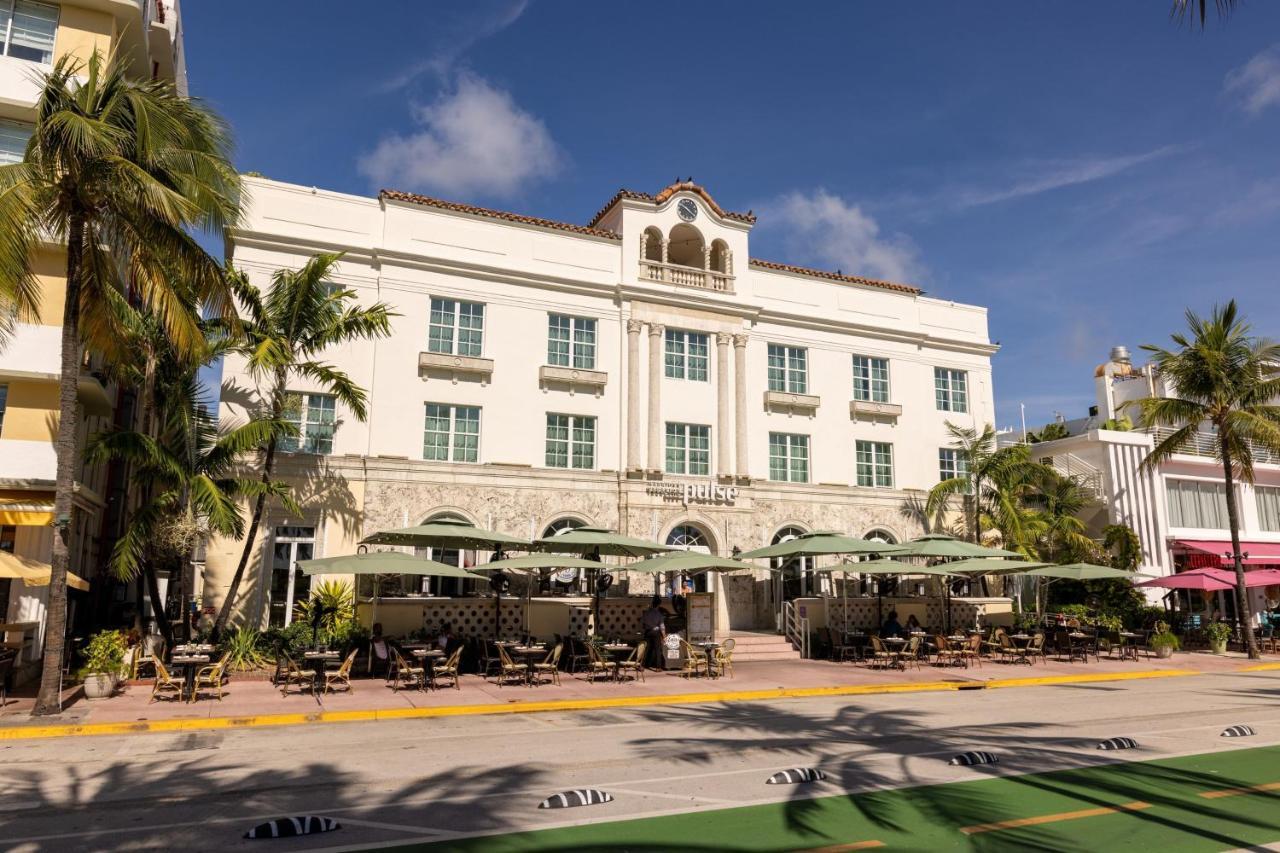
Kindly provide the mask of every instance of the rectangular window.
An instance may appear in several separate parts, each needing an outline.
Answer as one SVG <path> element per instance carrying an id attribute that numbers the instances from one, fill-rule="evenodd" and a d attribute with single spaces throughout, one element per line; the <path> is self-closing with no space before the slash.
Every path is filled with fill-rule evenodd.
<path id="1" fill-rule="evenodd" d="M 673 474 L 706 475 L 710 474 L 710 426 L 667 422 L 666 427 L 666 473 Z"/>
<path id="2" fill-rule="evenodd" d="M 935 380 L 936 404 L 938 410 L 964 413 L 968 412 L 967 391 L 967 375 L 965 371 L 942 368 L 934 368 Z"/>
<path id="3" fill-rule="evenodd" d="M 854 355 L 853 360 L 853 399 L 857 401 L 888 403 L 890 399 L 888 359 Z"/>
<path id="4" fill-rule="evenodd" d="M 857 483 L 859 486 L 889 488 L 893 488 L 893 474 L 892 445 L 888 443 L 861 441 L 856 441 L 855 446 Z"/>
<path id="5" fill-rule="evenodd" d="M 553 314 L 549 316 L 548 349 L 547 365 L 594 370 L 596 362 L 596 320 L 592 319 Z"/>
<path id="6" fill-rule="evenodd" d="M 32 125 L 14 121 L 0 119 L 0 165 L 18 164 L 24 160 L 26 146 L 32 132 Z"/>
<path id="7" fill-rule="evenodd" d="M 1210 529 L 1227 529 L 1226 497 L 1224 484 L 1215 482 L 1171 479 L 1167 481 L 1166 488 L 1170 517 L 1170 525 L 1176 527 Z"/>
<path id="8" fill-rule="evenodd" d="M 685 379 L 704 382 L 709 380 L 709 340 L 707 334 L 669 329 L 665 331 L 665 376 L 669 378 Z"/>
<path id="9" fill-rule="evenodd" d="M 423 458 L 430 461 L 445 461 L 469 463 L 478 462 L 478 445 L 480 429 L 480 408 L 473 406 L 456 406 L 434 403 L 425 403 L 425 416 Z"/>
<path id="10" fill-rule="evenodd" d="M 0 37 L 3 41 L 3 55 L 44 64 L 51 64 L 59 14 L 58 6 L 24 0 L 0 0 Z"/>
<path id="11" fill-rule="evenodd" d="M 595 465 L 596 417 L 548 413 L 546 420 L 546 449 L 545 458 L 547 467 L 558 468 L 593 469 Z"/>
<path id="12" fill-rule="evenodd" d="M 805 348 L 787 346 L 776 344 L 768 344 L 768 390 L 779 391 L 802 394 L 807 393 L 807 352 Z"/>
<path id="13" fill-rule="evenodd" d="M 1261 531 L 1280 532 L 1280 488 L 1259 486 L 1254 489 Z"/>
<path id="14" fill-rule="evenodd" d="M 284 419 L 294 424 L 298 429 L 298 436 L 280 439 L 280 449 L 285 452 L 298 452 L 325 455 L 333 453 L 333 439 L 336 428 L 336 399 L 333 395 L 289 392 L 286 400 Z"/>
<path id="15" fill-rule="evenodd" d="M 769 433 L 769 463 L 770 479 L 775 481 L 804 483 L 809 481 L 809 437 L 805 435 L 777 433 Z"/>
<path id="16" fill-rule="evenodd" d="M 482 355 L 483 345 L 484 304 L 433 297 L 431 301 L 428 348 L 429 352 L 477 357 Z"/>
<path id="17" fill-rule="evenodd" d="M 940 481 L 969 476 L 968 460 L 958 450 L 951 448 L 939 448 L 939 475 Z"/>
<path id="18" fill-rule="evenodd" d="M 7 396 L 8 386 L 5 384 L 0 384 L 0 433 L 2 433 L 4 417 L 7 404 Z"/>

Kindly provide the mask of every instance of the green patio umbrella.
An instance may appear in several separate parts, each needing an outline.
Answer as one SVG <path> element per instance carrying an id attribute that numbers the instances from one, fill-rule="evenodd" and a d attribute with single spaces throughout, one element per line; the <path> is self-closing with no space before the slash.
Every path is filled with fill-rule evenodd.
<path id="1" fill-rule="evenodd" d="M 519 537 L 480 528 L 460 519 L 439 519 L 420 525 L 377 532 L 361 540 L 361 544 L 375 544 L 425 547 L 460 550 L 484 549 L 493 548 L 500 552 L 507 549 L 526 550 L 530 546 L 527 541 Z"/>
<path id="2" fill-rule="evenodd" d="M 1005 559 L 989 557 L 973 557 L 950 561 L 944 564 L 945 568 L 953 574 L 966 576 L 971 578 L 983 575 L 997 575 L 1021 573 L 1027 573 L 1044 568 L 1054 568 L 1051 564 L 1014 559 Z"/>
<path id="3" fill-rule="evenodd" d="M 1029 576 L 1053 579 L 1088 580 L 1107 579 L 1133 579 L 1149 576 L 1108 566 L 1085 563 L 1074 563 L 1062 565 L 1048 565 L 1041 568 L 1031 569 L 1024 573 Z"/>
<path id="4" fill-rule="evenodd" d="M 1016 557 L 1023 556 L 1017 552 L 972 543 L 942 534 L 931 534 L 912 539 L 901 546 L 900 556 L 915 556 L 937 558 Z"/>
<path id="5" fill-rule="evenodd" d="M 533 542 L 533 548 L 549 552 L 573 554 L 598 559 L 603 556 L 647 557 L 651 555 L 675 550 L 674 547 L 623 535 L 604 528 L 585 526 L 566 529 L 552 536 L 538 539 Z M 598 583 L 600 570 L 605 567 L 597 563 L 592 585 L 594 604 L 595 623 L 599 624 L 600 589 Z"/>
<path id="6" fill-rule="evenodd" d="M 299 561 L 296 566 L 305 574 L 345 574 L 385 576 L 403 574 L 485 580 L 483 576 L 472 573 L 462 568 L 400 552 L 369 552 Z M 378 585 L 375 580 L 372 604 L 371 622 L 375 622 L 378 600 Z"/>
<path id="7" fill-rule="evenodd" d="M 739 555 L 741 559 L 785 558 L 828 555 L 901 554 L 904 550 L 903 546 L 852 537 L 833 531 L 816 531 L 800 535 L 782 542 L 752 550 Z"/>
<path id="8" fill-rule="evenodd" d="M 534 540 L 533 547 L 537 550 L 559 553 L 604 556 L 645 557 L 655 554 L 676 550 L 673 546 L 665 545 L 620 534 L 604 528 L 584 526 L 566 529 L 554 535 Z"/>
<path id="9" fill-rule="evenodd" d="M 653 557 L 621 567 L 626 570 L 652 574 L 667 572 L 685 572 L 751 570 L 758 570 L 760 567 L 735 559 L 725 558 L 694 551 L 677 551 Z"/>

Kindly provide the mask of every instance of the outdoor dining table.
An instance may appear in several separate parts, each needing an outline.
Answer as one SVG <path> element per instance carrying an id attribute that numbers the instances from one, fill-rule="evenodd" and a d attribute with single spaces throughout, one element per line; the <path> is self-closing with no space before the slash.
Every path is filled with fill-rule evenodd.
<path id="1" fill-rule="evenodd" d="M 434 663 L 445 656 L 445 652 L 442 649 L 424 647 L 422 648 L 416 648 L 411 650 L 411 655 L 416 658 L 421 662 L 428 677 L 428 682 L 434 678 Z"/>
<path id="2" fill-rule="evenodd" d="M 509 647 L 509 651 L 522 658 L 526 669 L 526 679 L 529 683 L 533 683 L 534 664 L 540 658 L 545 657 L 547 650 L 546 646 L 541 644 L 528 646 L 513 644 Z"/>
<path id="3" fill-rule="evenodd" d="M 690 645 L 698 649 L 704 654 L 707 664 L 707 675 L 711 678 L 718 678 L 719 675 L 712 664 L 714 659 L 714 652 L 720 648 L 721 643 L 710 640 L 705 640 L 690 643 Z"/>
<path id="4" fill-rule="evenodd" d="M 893 661 L 893 666 L 898 667 L 905 668 L 902 658 L 903 652 L 908 641 L 900 637 L 881 637 L 881 642 L 889 647 L 894 656 Z"/>
<path id="5" fill-rule="evenodd" d="M 1143 636 L 1139 633 L 1128 631 L 1122 631 L 1117 633 L 1121 640 L 1120 651 L 1122 660 L 1127 659 L 1138 660 L 1138 652 L 1139 650 L 1137 641 Z"/>
<path id="6" fill-rule="evenodd" d="M 335 651 L 306 651 L 303 655 L 304 661 L 315 667 L 317 675 L 322 681 L 325 674 L 325 667 L 326 663 L 339 661 L 341 656 L 339 652 Z"/>
<path id="7" fill-rule="evenodd" d="M 174 654 L 170 660 L 170 665 L 174 668 L 182 668 L 184 672 L 184 696 L 191 696 L 194 690 L 195 675 L 199 668 L 209 664 L 211 659 L 209 654 L 198 654 L 184 655 Z"/>

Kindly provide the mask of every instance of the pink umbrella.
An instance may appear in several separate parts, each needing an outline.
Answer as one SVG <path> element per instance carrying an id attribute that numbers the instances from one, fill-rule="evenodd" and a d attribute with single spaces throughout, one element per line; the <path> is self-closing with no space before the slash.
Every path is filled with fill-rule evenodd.
<path id="1" fill-rule="evenodd" d="M 1138 587 L 1159 587 L 1163 588 L 1214 591 L 1225 591 L 1234 589 L 1236 585 L 1234 572 L 1228 570 L 1215 568 L 1199 568 L 1134 584 Z M 1245 572 L 1246 587 L 1250 588 L 1280 584 L 1280 570 L 1265 569 Z"/>

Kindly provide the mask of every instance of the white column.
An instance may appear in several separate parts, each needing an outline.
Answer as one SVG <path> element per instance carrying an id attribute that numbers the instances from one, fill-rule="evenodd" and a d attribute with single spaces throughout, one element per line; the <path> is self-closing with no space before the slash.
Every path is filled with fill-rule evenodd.
<path id="1" fill-rule="evenodd" d="M 663 455 L 663 431 L 661 417 L 661 384 L 664 360 L 664 336 L 665 328 L 662 324 L 649 323 L 648 427 L 648 470 L 660 472 L 664 470 Z"/>
<path id="2" fill-rule="evenodd" d="M 732 452 L 732 431 L 730 423 L 730 384 L 729 367 L 730 353 L 729 349 L 733 335 L 719 331 L 716 335 L 717 351 L 717 425 L 718 445 L 716 471 L 717 475 L 722 478 L 729 477 L 732 472 L 731 458 Z"/>
<path id="3" fill-rule="evenodd" d="M 640 396 L 640 336 L 643 325 L 641 320 L 629 319 L 627 323 L 627 457 L 626 462 L 627 470 L 636 471 L 643 469 L 643 461 L 641 457 Z"/>
<path id="4" fill-rule="evenodd" d="M 735 425 L 737 456 L 735 473 L 739 479 L 749 479 L 748 429 L 746 378 L 747 368 L 746 353 L 747 335 L 743 334 L 733 334 L 735 385 Z"/>

